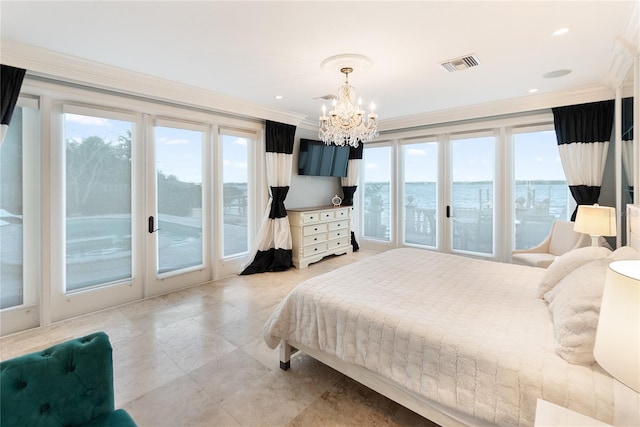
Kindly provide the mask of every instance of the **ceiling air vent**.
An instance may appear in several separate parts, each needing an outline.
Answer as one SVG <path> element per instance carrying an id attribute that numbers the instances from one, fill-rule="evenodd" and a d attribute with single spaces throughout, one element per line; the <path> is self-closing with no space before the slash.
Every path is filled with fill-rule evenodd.
<path id="1" fill-rule="evenodd" d="M 331 101 L 337 98 L 338 97 L 332 94 L 329 94 L 325 95 L 312 98 L 314 99 L 318 99 Z"/>
<path id="2" fill-rule="evenodd" d="M 466 56 L 449 60 L 444 62 L 440 64 L 442 68 L 450 72 L 455 72 L 480 65 L 477 56 L 473 54 Z"/>

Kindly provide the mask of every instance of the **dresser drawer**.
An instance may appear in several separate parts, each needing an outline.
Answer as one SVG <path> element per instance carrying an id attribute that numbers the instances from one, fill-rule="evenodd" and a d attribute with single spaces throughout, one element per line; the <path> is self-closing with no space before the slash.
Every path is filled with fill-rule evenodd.
<path id="1" fill-rule="evenodd" d="M 349 245 L 348 238 L 344 238 L 333 240 L 328 241 L 328 247 L 330 251 L 339 247 L 346 247 Z"/>
<path id="2" fill-rule="evenodd" d="M 349 223 L 347 219 L 340 221 L 336 221 L 328 224 L 329 226 L 329 231 L 331 231 L 348 228 Z"/>
<path id="3" fill-rule="evenodd" d="M 306 226 L 303 227 L 303 235 L 306 236 L 314 234 L 322 233 L 327 231 L 327 224 L 323 224 L 319 223 L 319 224 L 310 225 Z"/>
<path id="4" fill-rule="evenodd" d="M 320 219 L 320 214 L 317 212 L 312 212 L 308 213 L 305 213 L 301 214 L 302 222 L 304 224 L 308 224 L 318 222 Z"/>
<path id="5" fill-rule="evenodd" d="M 333 212 L 336 219 L 349 218 L 349 209 L 347 208 L 343 209 L 339 209 Z"/>
<path id="6" fill-rule="evenodd" d="M 328 234 L 328 239 L 331 240 L 337 239 L 345 237 L 348 237 L 349 230 L 341 229 L 337 229 L 339 230 L 330 231 Z"/>
<path id="7" fill-rule="evenodd" d="M 320 220 L 323 221 L 330 221 L 335 219 L 334 212 L 332 211 L 322 211 L 324 212 L 320 212 Z"/>
<path id="8" fill-rule="evenodd" d="M 320 233 L 322 234 L 317 234 L 313 235 L 305 236 L 303 240 L 303 246 L 307 246 L 312 245 L 319 243 L 324 242 L 327 240 L 327 235 L 324 233 Z"/>
<path id="9" fill-rule="evenodd" d="M 323 253 L 327 251 L 327 242 L 307 247 L 306 246 L 303 250 L 303 256 L 306 257 L 312 256 L 315 254 L 319 254 Z"/>

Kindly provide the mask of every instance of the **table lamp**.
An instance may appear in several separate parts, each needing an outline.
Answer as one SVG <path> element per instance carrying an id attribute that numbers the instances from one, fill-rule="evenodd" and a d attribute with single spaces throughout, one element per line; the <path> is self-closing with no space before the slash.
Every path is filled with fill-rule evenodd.
<path id="1" fill-rule="evenodd" d="M 623 260 L 610 263 L 606 276 L 594 348 L 594 356 L 599 365 L 619 381 L 640 394 L 640 260 Z"/>
<path id="2" fill-rule="evenodd" d="M 595 205 L 579 205 L 574 226 L 574 231 L 581 233 L 589 234 L 592 239 L 592 246 L 599 246 L 598 240 L 600 236 L 616 236 L 616 217 L 615 208 L 610 207 Z"/>

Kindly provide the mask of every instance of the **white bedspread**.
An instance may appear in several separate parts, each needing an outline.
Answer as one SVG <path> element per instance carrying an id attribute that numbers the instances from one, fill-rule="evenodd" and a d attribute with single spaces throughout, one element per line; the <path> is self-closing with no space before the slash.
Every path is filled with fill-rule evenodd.
<path id="1" fill-rule="evenodd" d="M 295 288 L 278 306 L 264 327 L 264 337 L 270 347 L 275 348 L 283 338 L 317 349 L 380 374 L 401 386 L 450 408 L 499 425 L 533 425 L 537 397 L 610 423 L 614 416 L 612 379 L 598 365 L 582 366 L 569 364 L 554 353 L 552 324 L 546 303 L 536 297 L 536 288 L 544 269 L 479 260 L 446 254 L 406 248 L 389 251 L 306 281 Z"/>

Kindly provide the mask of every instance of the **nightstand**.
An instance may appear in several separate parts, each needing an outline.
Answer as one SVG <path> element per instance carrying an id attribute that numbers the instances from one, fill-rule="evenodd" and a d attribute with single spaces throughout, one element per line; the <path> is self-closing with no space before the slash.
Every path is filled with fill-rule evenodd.
<path id="1" fill-rule="evenodd" d="M 598 426 L 607 426 L 612 427 L 611 425 L 597 420 L 560 406 L 538 398 L 536 407 L 535 424 L 536 427 L 549 426 L 570 426 L 575 427 Z"/>

